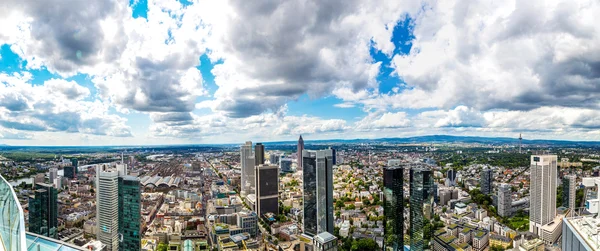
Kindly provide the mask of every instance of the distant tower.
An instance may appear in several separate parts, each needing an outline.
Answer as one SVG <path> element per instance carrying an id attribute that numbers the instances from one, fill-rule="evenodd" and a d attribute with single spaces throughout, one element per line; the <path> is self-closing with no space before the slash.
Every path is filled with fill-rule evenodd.
<path id="1" fill-rule="evenodd" d="M 521 153 L 522 143 L 522 136 L 520 133 L 519 138 L 519 152 L 521 155 L 522 151 Z"/>
<path id="2" fill-rule="evenodd" d="M 303 165 L 303 159 L 302 152 L 304 149 L 304 142 L 302 136 L 300 135 L 297 146 L 297 170 L 304 170 L 302 169 Z"/>

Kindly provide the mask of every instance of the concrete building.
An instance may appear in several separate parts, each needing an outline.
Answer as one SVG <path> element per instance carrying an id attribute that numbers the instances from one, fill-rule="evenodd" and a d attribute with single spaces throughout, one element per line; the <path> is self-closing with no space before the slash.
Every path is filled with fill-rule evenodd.
<path id="1" fill-rule="evenodd" d="M 512 194 L 511 185 L 509 184 L 501 184 L 498 188 L 498 211 L 497 209 L 498 215 L 499 215 L 503 217 L 509 217 L 512 213 Z"/>
<path id="2" fill-rule="evenodd" d="M 556 215 L 556 199 L 557 167 L 557 155 L 531 155 L 530 180 L 530 220 L 529 231 L 540 236 L 541 232 L 541 227 L 552 221 Z"/>
<path id="3" fill-rule="evenodd" d="M 118 171 L 105 165 L 98 165 L 96 168 L 96 204 L 97 210 L 96 214 L 97 220 L 97 239 L 101 241 L 106 247 L 106 251 L 114 251 L 119 250 L 118 225 L 119 221 L 118 194 Z"/>
<path id="4" fill-rule="evenodd" d="M 300 135 L 297 146 L 297 170 L 303 170 L 303 160 L 304 142 L 302 136 Z"/>
<path id="5" fill-rule="evenodd" d="M 333 235 L 328 232 L 322 232 L 314 237 L 313 240 L 313 246 L 315 251 L 337 251 L 337 238 Z"/>
<path id="6" fill-rule="evenodd" d="M 240 153 L 241 175 L 241 192 L 242 196 L 247 196 L 251 194 L 254 194 L 255 190 L 255 178 L 254 176 L 255 172 L 254 167 L 255 169 L 255 158 L 254 154 L 252 150 L 252 142 L 248 140 L 245 144 L 240 147 Z"/>
<path id="7" fill-rule="evenodd" d="M 267 165 L 261 164 L 255 168 L 256 186 L 256 211 L 260 218 L 267 213 L 279 214 L 279 204 L 278 200 L 279 190 L 279 171 L 277 165 Z"/>
<path id="8" fill-rule="evenodd" d="M 447 171 L 446 175 L 447 177 L 445 181 L 445 185 L 449 187 L 456 186 L 456 171 L 451 168 L 451 169 Z"/>
<path id="9" fill-rule="evenodd" d="M 591 214 L 590 216 L 578 217 L 573 217 L 563 218 L 562 231 L 562 250 L 577 251 L 595 251 L 600 250 L 600 239 L 598 235 L 600 232 L 600 219 L 596 219 Z"/>
<path id="10" fill-rule="evenodd" d="M 303 220 L 304 226 L 304 233 L 310 236 L 314 236 L 323 232 L 334 232 L 333 217 L 334 210 L 333 205 L 333 176 L 332 151 L 328 148 L 327 150 L 313 151 L 304 150 L 302 153 L 303 159 L 303 180 L 304 216 Z"/>
<path id="11" fill-rule="evenodd" d="M 542 240 L 536 238 L 536 239 L 529 240 L 519 245 L 519 251 L 543 251 L 545 250 L 545 246 Z"/>
<path id="12" fill-rule="evenodd" d="M 574 175 L 568 175 L 564 176 L 562 181 L 563 187 L 563 197 L 562 206 L 570 209 L 573 210 L 575 209 L 576 187 L 576 176 Z"/>
<path id="13" fill-rule="evenodd" d="M 50 168 L 49 171 L 49 178 L 50 182 L 54 182 L 54 181 L 58 176 L 58 169 L 56 168 Z"/>
<path id="14" fill-rule="evenodd" d="M 292 165 L 292 159 L 286 158 L 282 158 L 279 160 L 279 164 L 281 172 L 286 173 L 288 173 L 293 172 Z"/>
<path id="15" fill-rule="evenodd" d="M 488 194 L 488 195 L 492 193 L 493 177 L 493 170 L 488 168 L 484 169 L 483 169 L 481 173 L 481 178 L 480 182 L 481 192 L 484 194 Z"/>

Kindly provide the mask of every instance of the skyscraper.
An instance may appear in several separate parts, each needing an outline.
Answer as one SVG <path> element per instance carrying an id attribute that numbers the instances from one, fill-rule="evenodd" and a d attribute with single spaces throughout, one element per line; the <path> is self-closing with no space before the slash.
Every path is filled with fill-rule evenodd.
<path id="1" fill-rule="evenodd" d="M 481 192 L 484 194 L 488 194 L 488 195 L 492 193 L 493 176 L 493 172 L 491 169 L 487 168 L 486 168 L 482 170 L 481 175 L 481 182 L 480 180 Z"/>
<path id="2" fill-rule="evenodd" d="M 265 163 L 264 155 L 265 155 L 264 145 L 261 143 L 256 143 L 254 153 L 255 151 L 255 166 L 261 165 Z"/>
<path id="3" fill-rule="evenodd" d="M 118 229 L 119 217 L 119 190 L 118 171 L 105 165 L 98 165 L 96 169 L 96 203 L 97 210 L 96 214 L 97 222 L 97 239 L 101 241 L 106 247 L 106 251 L 115 251 L 119 249 Z"/>
<path id="4" fill-rule="evenodd" d="M 72 158 L 71 161 L 71 166 L 66 166 L 64 169 L 64 176 L 71 179 L 75 179 L 77 177 L 78 167 L 78 159 L 74 158 Z"/>
<path id="5" fill-rule="evenodd" d="M 557 166 L 557 155 L 531 155 L 530 178 L 530 220 L 529 231 L 539 235 L 541 234 L 540 228 L 544 225 L 553 220 L 556 214 L 556 198 Z"/>
<path id="6" fill-rule="evenodd" d="M 131 176 L 123 176 L 118 178 L 119 184 L 118 190 L 119 194 L 119 220 L 118 224 L 119 228 L 119 232 L 123 239 L 119 245 L 121 251 L 135 251 L 140 250 L 141 245 L 140 222 L 141 215 L 140 200 L 140 183 L 138 178 Z"/>
<path id="7" fill-rule="evenodd" d="M 451 168 L 451 169 L 448 170 L 446 174 L 447 178 L 446 179 L 446 186 L 456 186 L 456 171 Z"/>
<path id="8" fill-rule="evenodd" d="M 255 165 L 255 159 L 252 149 L 252 141 L 248 141 L 243 145 L 241 146 L 240 151 L 240 158 L 242 174 L 241 175 L 241 195 L 246 196 L 254 193 L 255 185 L 254 169 Z"/>
<path id="9" fill-rule="evenodd" d="M 331 149 L 326 150 L 312 151 L 303 150 L 302 154 L 303 158 L 303 185 L 304 191 L 303 195 L 304 201 L 304 232 L 311 237 L 323 232 L 328 232 L 332 233 L 334 231 L 333 220 L 333 159 Z"/>
<path id="10" fill-rule="evenodd" d="M 34 196 L 29 197 L 29 231 L 41 235 L 53 238 L 57 238 L 58 217 L 57 196 L 58 194 L 53 185 L 42 183 L 37 183 L 35 186 Z"/>
<path id="11" fill-rule="evenodd" d="M 576 176 L 574 175 L 565 175 L 563 178 L 563 197 L 562 206 L 570 209 L 573 210 L 575 209 L 575 203 L 576 193 L 575 189 L 576 183 Z"/>
<path id="12" fill-rule="evenodd" d="M 385 219 L 384 228 L 385 235 L 384 238 L 384 250 L 389 250 L 394 251 L 403 250 L 404 244 L 404 214 L 403 181 L 403 175 L 404 167 L 399 165 L 391 166 L 388 163 L 388 167 L 384 168 L 383 176 L 384 212 Z"/>
<path id="13" fill-rule="evenodd" d="M 255 168 L 256 186 L 256 211 L 260 217 L 269 212 L 278 215 L 279 211 L 279 203 L 278 199 L 279 191 L 279 171 L 277 165 L 260 165 Z"/>
<path id="14" fill-rule="evenodd" d="M 424 238 L 424 228 L 425 218 L 429 215 L 433 215 L 433 175 L 431 170 L 426 169 L 419 167 L 413 167 L 410 171 L 410 246 L 411 251 L 422 251 L 426 246 Z"/>
<path id="15" fill-rule="evenodd" d="M 328 148 L 331 149 L 333 158 L 333 165 L 336 165 L 337 164 L 336 151 L 334 148 L 330 147 Z"/>
<path id="16" fill-rule="evenodd" d="M 303 156 L 302 156 L 304 148 L 304 142 L 302 136 L 300 135 L 297 146 L 297 170 L 303 170 Z"/>
<path id="17" fill-rule="evenodd" d="M 54 180 L 58 177 L 58 169 L 56 168 L 50 168 L 49 171 L 49 179 L 51 183 L 55 181 Z"/>
<path id="18" fill-rule="evenodd" d="M 508 217 L 511 215 L 512 211 L 512 199 L 511 195 L 512 195 L 511 185 L 510 184 L 506 184 L 502 183 L 498 188 L 498 193 L 497 197 L 498 205 L 498 211 L 497 209 L 498 215 L 499 215 L 503 217 Z"/>

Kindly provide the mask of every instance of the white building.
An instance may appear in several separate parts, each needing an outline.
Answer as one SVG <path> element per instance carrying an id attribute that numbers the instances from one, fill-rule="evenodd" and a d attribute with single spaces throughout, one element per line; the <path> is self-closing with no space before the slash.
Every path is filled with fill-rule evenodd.
<path id="1" fill-rule="evenodd" d="M 242 196 L 247 196 L 254 193 L 255 183 L 255 161 L 254 154 L 252 148 L 252 142 L 248 140 L 245 144 L 240 147 L 240 161 L 242 174 L 241 175 L 241 192 Z"/>
<path id="2" fill-rule="evenodd" d="M 105 165 L 98 165 L 96 171 L 96 178 L 97 214 L 97 239 L 101 241 L 106 246 L 106 250 L 109 251 L 118 250 L 118 181 L 118 171 Z"/>
<path id="3" fill-rule="evenodd" d="M 550 222 L 555 218 L 556 214 L 557 160 L 557 155 L 532 155 L 531 158 L 530 177 L 531 181 L 530 194 L 530 222 L 529 231 L 539 235 L 541 234 L 541 227 Z"/>
<path id="4" fill-rule="evenodd" d="M 512 201 L 512 197 L 511 185 L 509 184 L 501 184 L 498 188 L 498 196 L 497 194 L 498 202 L 498 211 L 497 209 L 498 215 L 499 215 L 503 217 L 508 217 L 511 215 Z"/>

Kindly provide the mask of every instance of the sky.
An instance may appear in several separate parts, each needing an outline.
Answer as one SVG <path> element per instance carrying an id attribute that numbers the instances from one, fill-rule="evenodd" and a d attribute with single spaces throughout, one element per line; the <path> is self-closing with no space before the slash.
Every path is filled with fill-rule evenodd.
<path id="1" fill-rule="evenodd" d="M 521 132 L 526 139 L 600 140 L 600 28 L 595 19 L 600 10 L 600 2 L 594 0 L 548 1 L 487 0 L 477 1 L 331 0 L 250 1 L 162 0 L 99 0 L 95 1 L 61 0 L 34 1 L 4 0 L 0 5 L 0 144 L 19 145 L 122 145 L 242 143 L 248 141 L 296 140 L 300 134 L 305 140 L 404 137 L 439 134 L 457 135 L 517 137 Z"/>

